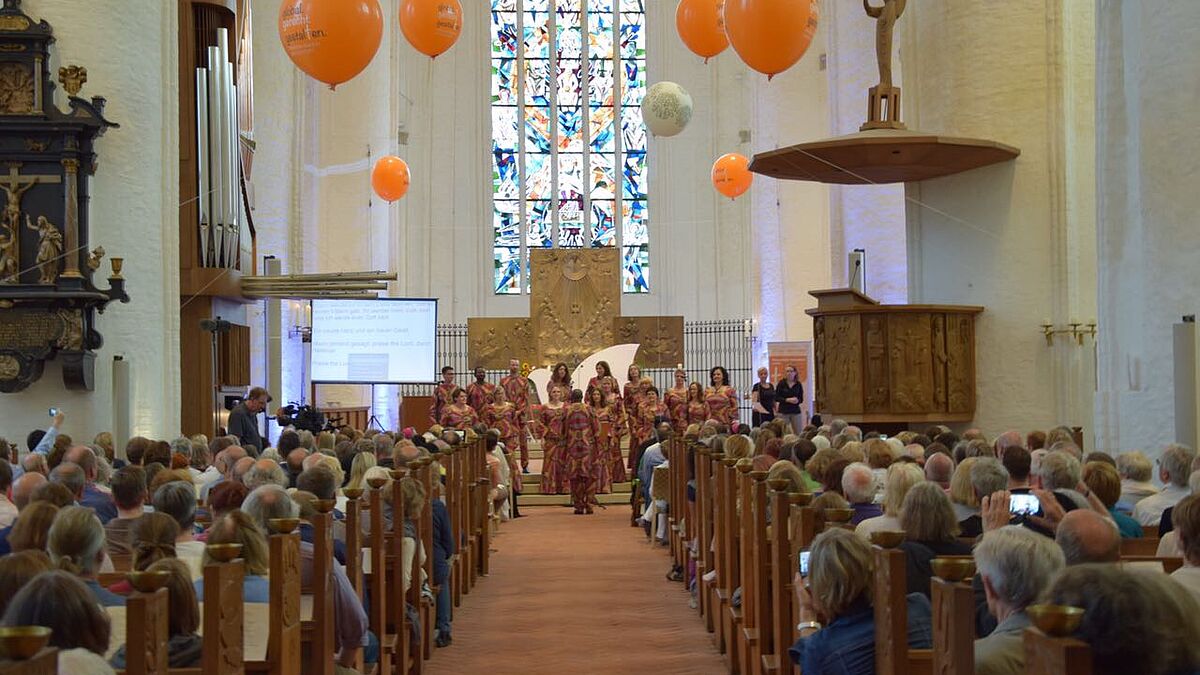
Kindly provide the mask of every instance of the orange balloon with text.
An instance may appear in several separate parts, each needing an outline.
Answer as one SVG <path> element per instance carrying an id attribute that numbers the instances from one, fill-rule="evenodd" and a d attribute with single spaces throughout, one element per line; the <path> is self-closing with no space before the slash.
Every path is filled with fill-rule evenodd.
<path id="1" fill-rule="evenodd" d="M 728 153 L 717 159 L 712 168 L 712 182 L 717 191 L 731 199 L 735 199 L 745 193 L 750 187 L 754 176 L 749 169 L 749 160 L 743 155 L 736 153 Z"/>
<path id="2" fill-rule="evenodd" d="M 730 43 L 743 62 L 755 70 L 771 77 L 792 67 L 805 53 L 810 45 L 818 25 L 819 17 L 818 0 L 726 0 L 724 8 L 725 30 Z"/>
<path id="3" fill-rule="evenodd" d="M 381 43 L 383 28 L 383 15 L 379 0 L 282 0 L 278 17 L 278 34 L 285 52 L 295 65 L 311 77 L 327 84 L 332 88 L 355 77 L 371 62 Z"/>
<path id="4" fill-rule="evenodd" d="M 463 22 L 463 12 L 459 0 L 402 0 L 399 7 L 399 20 L 401 29 L 408 42 L 418 51 L 434 58 L 450 49 L 456 42 L 461 33 Z"/>
<path id="5" fill-rule="evenodd" d="M 730 45 L 725 32 L 723 12 L 725 0 L 680 0 L 676 13 L 677 32 L 685 45 L 694 53 L 706 60 L 723 52 Z"/>
<path id="6" fill-rule="evenodd" d="M 410 172 L 407 163 L 399 157 L 388 155 L 380 158 L 376 163 L 373 169 L 371 179 L 373 188 L 377 195 L 389 202 L 393 202 L 405 196 L 410 184 Z"/>

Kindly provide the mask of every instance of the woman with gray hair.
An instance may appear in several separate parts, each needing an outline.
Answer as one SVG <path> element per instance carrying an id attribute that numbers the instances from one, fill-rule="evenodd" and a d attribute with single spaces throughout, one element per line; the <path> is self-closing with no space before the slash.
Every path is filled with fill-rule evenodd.
<path id="1" fill-rule="evenodd" d="M 822 533 L 813 540 L 806 577 L 797 572 L 794 580 L 799 608 L 799 639 L 788 651 L 793 663 L 799 665 L 802 673 L 837 673 L 841 675 L 875 675 L 875 623 L 873 606 L 874 560 L 870 544 L 858 535 L 837 527 Z M 910 648 L 930 648 L 932 643 L 931 612 L 929 600 L 917 594 L 907 596 L 908 642 Z"/>
<path id="2" fill-rule="evenodd" d="M 959 526 L 949 499 L 941 488 L 934 483 L 924 482 L 913 487 L 906 496 L 901 507 L 900 523 L 907 536 L 899 548 L 906 553 L 907 590 L 930 597 L 931 561 L 936 557 L 950 555 L 971 555 L 971 546 L 958 540 Z"/>
<path id="3" fill-rule="evenodd" d="M 854 532 L 868 538 L 873 531 L 896 531 L 902 529 L 899 517 L 901 506 L 911 488 L 923 482 L 924 476 L 921 467 L 914 463 L 893 463 L 886 471 L 883 504 L 883 515 L 864 520 L 857 524 Z"/>
<path id="4" fill-rule="evenodd" d="M 1153 464 L 1143 452 L 1135 450 L 1118 454 L 1116 458 L 1117 468 L 1121 478 L 1121 493 L 1116 508 L 1125 513 L 1131 513 L 1134 507 L 1140 500 L 1158 493 L 1159 489 L 1152 481 Z"/>
<path id="5" fill-rule="evenodd" d="M 1053 540 L 1021 526 L 1008 526 L 985 533 L 974 554 L 989 612 L 1000 623 L 989 635 L 975 641 L 975 671 L 977 675 L 1019 675 L 1024 672 L 1023 631 L 1032 624 L 1024 609 L 1035 601 L 1065 566 L 1064 553 Z"/>

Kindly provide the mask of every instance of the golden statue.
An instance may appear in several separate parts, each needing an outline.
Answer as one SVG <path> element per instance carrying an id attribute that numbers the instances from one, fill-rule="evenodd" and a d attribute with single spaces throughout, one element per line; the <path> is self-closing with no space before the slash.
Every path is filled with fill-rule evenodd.
<path id="1" fill-rule="evenodd" d="M 871 6 L 871 0 L 863 0 L 864 7 L 868 15 L 876 21 L 876 43 L 878 66 L 880 74 L 880 88 L 888 88 L 892 87 L 892 55 L 893 33 L 896 22 L 903 12 L 906 5 L 906 0 L 884 0 L 882 6 L 878 7 Z"/>
<path id="2" fill-rule="evenodd" d="M 21 220 L 20 202 L 22 197 L 36 182 L 35 180 L 23 185 L 17 182 L 0 182 L 0 187 L 7 195 L 7 201 L 0 224 L 0 284 L 14 284 L 18 282 L 20 252 L 19 247 Z"/>
<path id="3" fill-rule="evenodd" d="M 36 227 L 31 223 L 28 215 L 26 215 L 26 228 L 39 232 L 39 242 L 36 260 L 39 270 L 39 284 L 54 284 L 59 274 L 59 266 L 63 248 L 63 239 L 61 234 L 55 226 L 44 216 L 38 216 Z"/>

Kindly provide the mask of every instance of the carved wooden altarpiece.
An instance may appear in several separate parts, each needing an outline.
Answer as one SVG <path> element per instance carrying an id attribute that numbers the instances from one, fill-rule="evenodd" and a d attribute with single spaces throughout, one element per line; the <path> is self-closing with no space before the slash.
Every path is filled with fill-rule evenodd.
<path id="1" fill-rule="evenodd" d="M 468 322 L 469 359 L 472 364 L 491 369 L 506 369 L 511 358 L 535 365 L 550 365 L 561 361 L 574 366 L 593 354 L 616 344 L 641 343 L 637 362 L 644 367 L 672 367 L 683 360 L 683 316 L 647 317 L 621 317 L 621 287 L 619 250 L 612 248 L 586 249 L 535 249 L 531 251 L 531 316 L 527 318 L 471 318 Z"/>
<path id="2" fill-rule="evenodd" d="M 87 77 L 86 69 L 75 65 L 60 67 L 57 78 L 67 93 L 68 111 L 62 112 L 54 103 L 48 51 L 54 40 L 50 24 L 33 20 L 21 11 L 21 0 L 4 0 L 0 13 L 0 191 L 5 199 L 0 215 L 0 392 L 19 392 L 41 377 L 46 359 L 58 358 L 62 363 L 64 384 L 70 389 L 92 390 L 95 358 L 103 339 L 95 329 L 95 313 L 114 300 L 129 302 L 121 275 L 122 258 L 111 258 L 110 289 L 97 289 L 92 280 L 104 254 L 102 246 L 89 250 L 88 184 L 96 169 L 95 141 L 107 128 L 119 126 L 103 118 L 104 97 L 80 98 L 78 94 Z"/>

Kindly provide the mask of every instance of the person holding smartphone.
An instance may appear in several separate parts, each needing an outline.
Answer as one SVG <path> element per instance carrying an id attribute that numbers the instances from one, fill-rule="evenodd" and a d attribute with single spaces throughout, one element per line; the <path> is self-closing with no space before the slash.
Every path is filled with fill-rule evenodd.
<path id="1" fill-rule="evenodd" d="M 875 675 L 875 623 L 872 602 L 874 571 L 874 560 L 870 544 L 863 538 L 847 530 L 838 528 L 823 532 L 815 538 L 810 551 L 801 553 L 795 582 L 800 622 L 797 627 L 799 639 L 789 650 L 789 655 L 804 673 L 843 673 L 847 675 Z M 909 648 L 930 648 L 932 644 L 931 607 L 928 598 L 914 593 L 907 596 L 908 640 Z"/>

